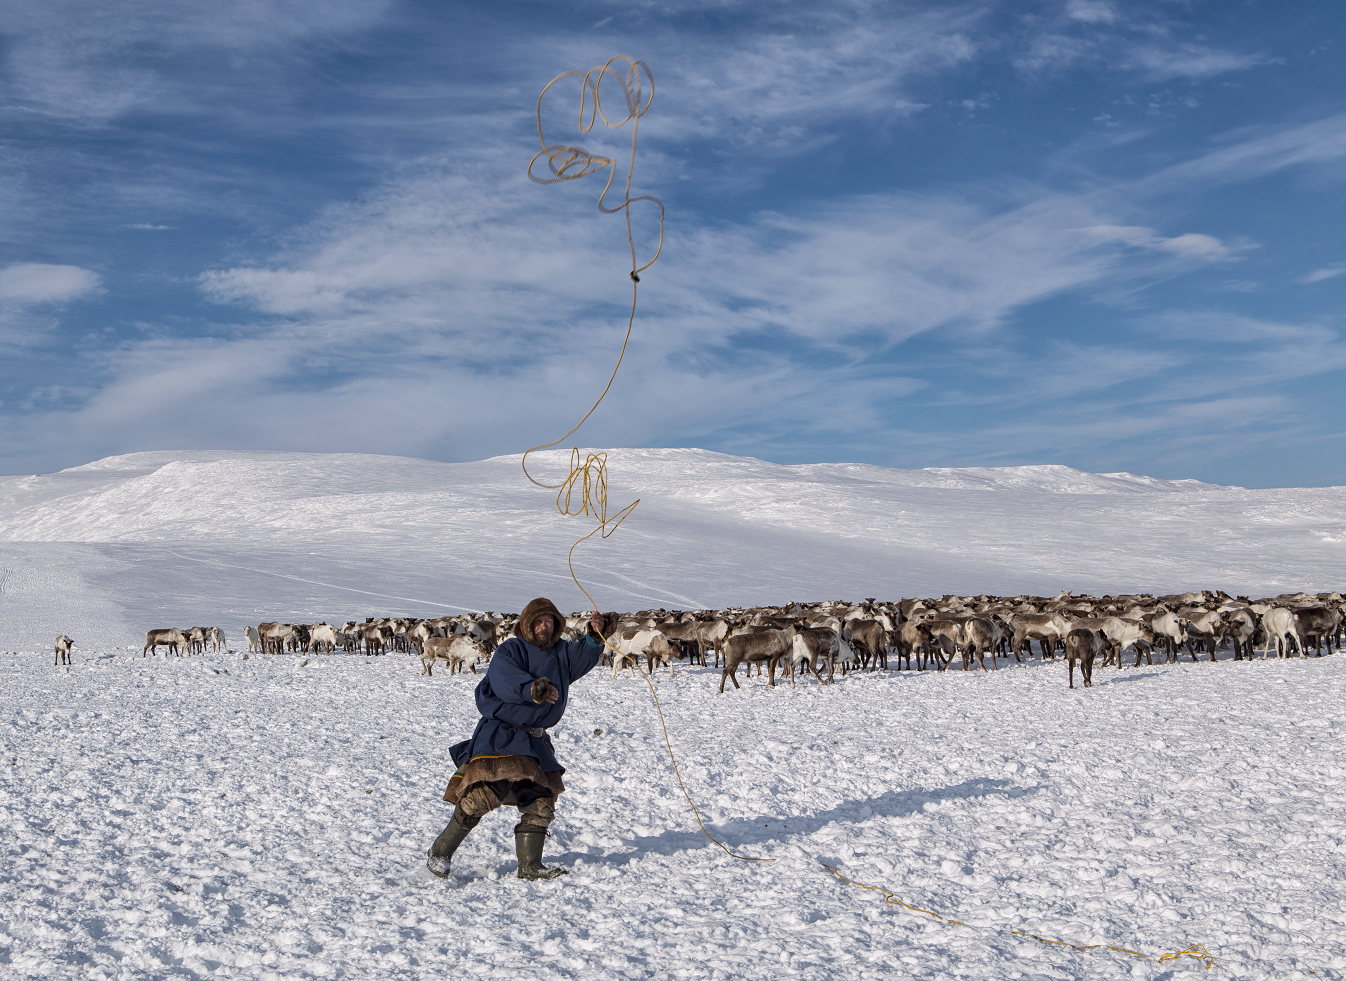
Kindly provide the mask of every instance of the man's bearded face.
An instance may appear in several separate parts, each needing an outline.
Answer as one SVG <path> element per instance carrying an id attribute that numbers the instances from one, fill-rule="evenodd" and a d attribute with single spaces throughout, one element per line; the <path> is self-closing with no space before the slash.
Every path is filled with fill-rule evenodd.
<path id="1" fill-rule="evenodd" d="M 532 624 L 532 632 L 539 647 L 548 647 L 554 635 L 555 628 L 554 619 L 551 615 L 543 614 L 535 618 Z"/>

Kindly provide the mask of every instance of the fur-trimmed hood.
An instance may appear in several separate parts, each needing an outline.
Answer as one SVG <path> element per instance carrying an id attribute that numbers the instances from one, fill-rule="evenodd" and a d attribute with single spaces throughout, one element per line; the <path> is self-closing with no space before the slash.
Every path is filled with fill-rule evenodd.
<path id="1" fill-rule="evenodd" d="M 532 621 L 542 614 L 549 614 L 554 617 L 555 628 L 553 634 L 553 642 L 559 639 L 562 631 L 566 628 L 566 619 L 549 599 L 539 597 L 530 602 L 521 613 L 515 628 L 515 634 L 527 642 L 536 646 L 536 642 L 532 631 Z"/>

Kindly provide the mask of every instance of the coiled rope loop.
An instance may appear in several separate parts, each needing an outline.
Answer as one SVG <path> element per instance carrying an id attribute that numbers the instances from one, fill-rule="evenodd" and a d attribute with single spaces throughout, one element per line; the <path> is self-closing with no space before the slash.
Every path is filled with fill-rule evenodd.
<path id="1" fill-rule="evenodd" d="M 624 210 L 632 262 L 631 279 L 638 283 L 640 274 L 657 260 L 662 249 L 665 210 L 661 200 L 644 194 L 633 198 L 630 194 L 637 146 L 639 120 L 649 110 L 654 94 L 653 74 L 645 63 L 626 56 L 615 56 L 602 65 L 582 73 L 578 70 L 567 71 L 553 78 L 540 93 L 537 104 L 538 135 L 542 148 L 530 161 L 527 172 L 531 181 L 546 185 L 577 179 L 611 168 L 603 192 L 599 195 L 597 207 L 606 214 Z M 609 129 L 617 129 L 631 121 L 631 150 L 623 200 L 615 207 L 607 207 L 603 202 L 615 178 L 617 161 L 613 158 L 596 156 L 582 147 L 562 144 L 548 145 L 543 134 L 542 103 L 548 89 L 561 79 L 583 74 L 578 125 L 580 135 L 589 133 L 600 117 Z M 630 205 L 637 201 L 650 201 L 659 208 L 659 234 L 658 245 L 652 258 L 642 266 L 638 262 L 632 231 Z M 621 89 L 627 113 L 614 121 L 604 110 L 600 92 L 602 80 L 610 76 Z M 545 156 L 552 178 L 538 177 L 533 172 L 534 164 Z M 629 66 L 624 74 L 612 66 L 622 61 Z M 647 82 L 649 93 L 647 100 L 642 94 Z"/>

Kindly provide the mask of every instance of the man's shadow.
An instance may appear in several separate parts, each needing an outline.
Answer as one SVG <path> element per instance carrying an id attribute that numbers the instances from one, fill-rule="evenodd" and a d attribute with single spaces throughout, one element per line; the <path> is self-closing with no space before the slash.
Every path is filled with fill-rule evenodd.
<path id="1" fill-rule="evenodd" d="M 704 811 L 701 816 L 708 832 L 732 851 L 767 844 L 782 845 L 795 836 L 812 834 L 832 823 L 860 823 L 874 816 L 901 817 L 922 811 L 927 804 L 997 795 L 1014 798 L 1036 794 L 1039 788 L 1017 786 L 1004 778 L 975 778 L 950 786 L 928 789 L 922 788 L 900 791 L 887 791 L 875 797 L 844 802 L 832 808 L 812 814 L 784 818 L 766 815 L 710 823 Z M 697 827 L 690 829 L 669 829 L 655 836 L 630 838 L 630 847 L 601 856 L 588 853 L 567 852 L 557 858 L 580 859 L 610 865 L 622 865 L 649 854 L 668 855 L 712 845 Z M 692 818 L 684 798 L 679 795 L 671 799 L 687 818 Z M 668 819 L 682 822 L 682 818 L 670 814 Z"/>

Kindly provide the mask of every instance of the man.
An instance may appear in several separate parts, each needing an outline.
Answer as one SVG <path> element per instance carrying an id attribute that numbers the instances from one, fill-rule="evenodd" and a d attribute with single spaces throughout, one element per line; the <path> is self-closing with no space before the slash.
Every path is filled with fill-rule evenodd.
<path id="1" fill-rule="evenodd" d="M 569 642 L 559 639 L 565 620 L 550 600 L 541 597 L 530 602 L 521 614 L 513 636 L 495 650 L 486 676 L 476 688 L 476 702 L 481 718 L 471 738 L 449 748 L 456 767 L 443 799 L 456 805 L 452 820 L 427 851 L 427 868 L 441 878 L 449 876 L 451 858 L 458 846 L 485 814 L 502 805 L 515 805 L 522 814 L 515 830 L 518 877 L 529 880 L 550 879 L 567 873 L 567 869 L 540 864 L 547 828 L 554 818 L 556 797 L 564 791 L 563 772 L 546 731 L 560 722 L 567 704 L 570 685 L 599 664 L 604 638 L 615 626 L 617 615 L 593 613 L 584 640 Z"/>

